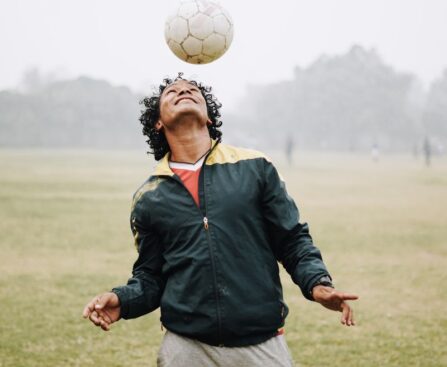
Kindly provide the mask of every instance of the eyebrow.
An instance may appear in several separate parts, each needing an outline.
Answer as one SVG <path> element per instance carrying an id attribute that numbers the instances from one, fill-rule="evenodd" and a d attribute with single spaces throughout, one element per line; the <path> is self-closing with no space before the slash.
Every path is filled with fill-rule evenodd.
<path id="1" fill-rule="evenodd" d="M 176 85 L 176 83 L 173 83 L 171 84 L 164 89 L 163 93 L 164 93 L 169 89 L 172 87 L 175 87 Z M 192 86 L 197 88 L 198 87 L 194 84 L 188 81 L 187 83 L 191 85 Z"/>

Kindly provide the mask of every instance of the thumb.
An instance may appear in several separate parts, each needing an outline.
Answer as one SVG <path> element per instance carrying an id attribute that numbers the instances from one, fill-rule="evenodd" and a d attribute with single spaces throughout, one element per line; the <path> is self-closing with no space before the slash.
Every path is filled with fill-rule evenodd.
<path id="1" fill-rule="evenodd" d="M 118 298 L 115 293 L 109 292 L 110 293 L 105 293 L 99 297 L 98 298 L 97 302 L 96 300 L 95 308 L 96 310 L 100 310 L 107 306 L 115 306 L 115 297 L 116 299 Z"/>
<path id="2" fill-rule="evenodd" d="M 111 299 L 111 295 L 110 293 L 106 293 L 102 295 L 101 295 L 96 302 L 95 307 L 95 309 L 99 310 L 104 308 L 104 307 L 108 305 L 108 304 Z"/>

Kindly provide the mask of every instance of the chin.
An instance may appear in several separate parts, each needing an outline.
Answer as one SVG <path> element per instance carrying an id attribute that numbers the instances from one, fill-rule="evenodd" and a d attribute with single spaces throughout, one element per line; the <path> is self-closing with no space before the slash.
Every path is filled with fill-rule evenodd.
<path id="1" fill-rule="evenodd" d="M 205 113 L 201 109 L 194 105 L 190 105 L 185 103 L 185 105 L 183 106 L 177 106 L 179 107 L 176 114 L 176 120 L 181 119 L 185 117 L 194 117 L 199 120 L 207 120 L 207 114 L 203 114 Z"/>

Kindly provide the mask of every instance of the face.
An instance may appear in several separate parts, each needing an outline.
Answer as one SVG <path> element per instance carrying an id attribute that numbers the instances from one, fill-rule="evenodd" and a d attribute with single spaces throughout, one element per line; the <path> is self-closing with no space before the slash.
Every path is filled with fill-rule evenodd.
<path id="1" fill-rule="evenodd" d="M 199 88 L 188 81 L 184 80 L 179 80 L 165 88 L 165 89 L 160 97 L 160 118 L 156 126 L 156 128 L 160 130 L 166 128 L 174 127 L 176 123 L 186 116 L 195 117 L 199 123 L 206 125 L 209 121 L 206 102 Z"/>

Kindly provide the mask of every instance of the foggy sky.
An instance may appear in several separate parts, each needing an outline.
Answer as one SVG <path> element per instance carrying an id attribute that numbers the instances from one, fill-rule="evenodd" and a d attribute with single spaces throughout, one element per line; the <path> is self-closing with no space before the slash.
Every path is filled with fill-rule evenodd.
<path id="1" fill-rule="evenodd" d="M 182 71 L 189 77 L 194 76 L 213 86 L 225 109 L 231 110 L 239 96 L 243 96 L 247 82 L 257 84 L 290 78 L 296 65 L 304 68 L 322 54 L 343 54 L 354 44 L 376 49 L 386 62 L 398 69 L 415 73 L 427 85 L 447 67 L 447 1 L 439 0 L 292 0 L 258 1 L 224 0 L 219 1 L 232 15 L 235 26 L 235 36 L 230 50 L 220 59 L 212 64 L 195 66 L 187 64 L 176 58 L 166 46 L 163 33 L 165 19 L 177 2 L 173 0 L 0 0 L 0 89 L 16 87 L 25 69 L 37 67 L 45 73 L 53 72 L 61 77 L 76 77 L 80 75 L 106 79 L 116 85 L 126 85 L 137 91 L 148 91 L 151 84 L 157 83 L 164 77 Z"/>

